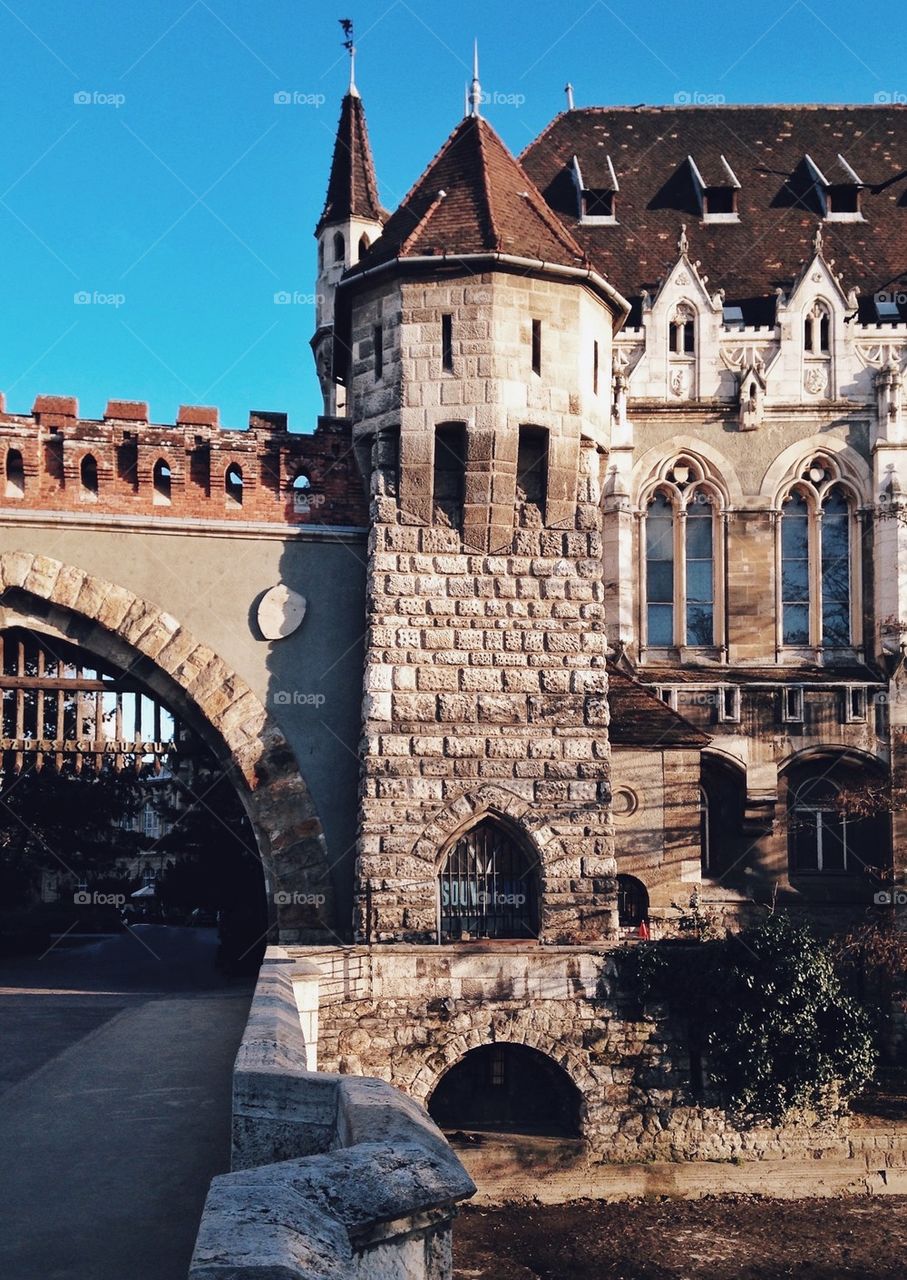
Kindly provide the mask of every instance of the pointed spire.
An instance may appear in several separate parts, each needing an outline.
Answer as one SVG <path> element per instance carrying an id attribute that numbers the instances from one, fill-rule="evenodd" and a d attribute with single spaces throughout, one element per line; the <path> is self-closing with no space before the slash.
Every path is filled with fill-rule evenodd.
<path id="1" fill-rule="evenodd" d="M 316 230 L 317 235 L 326 224 L 342 222 L 352 216 L 383 223 L 386 216 L 380 204 L 363 103 L 353 84 L 343 99 L 334 149 L 325 205 Z"/>
<path id="2" fill-rule="evenodd" d="M 564 93 L 565 91 L 567 102 L 567 111 L 574 111 L 574 94 L 572 82 L 568 82 L 565 86 Z"/>
<path id="3" fill-rule="evenodd" d="M 474 42 L 473 76 L 468 96 L 468 116 L 477 117 L 481 115 L 480 107 L 482 99 L 482 92 L 479 80 L 478 46 L 477 38 Z"/>

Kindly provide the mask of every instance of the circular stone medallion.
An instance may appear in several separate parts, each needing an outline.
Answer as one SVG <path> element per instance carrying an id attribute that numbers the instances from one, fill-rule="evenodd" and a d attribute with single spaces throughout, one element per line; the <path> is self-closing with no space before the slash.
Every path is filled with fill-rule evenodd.
<path id="1" fill-rule="evenodd" d="M 257 610 L 257 620 L 260 631 L 266 640 L 278 640 L 288 637 L 298 629 L 304 618 L 307 606 L 306 598 L 282 584 L 270 588 L 260 599 Z"/>

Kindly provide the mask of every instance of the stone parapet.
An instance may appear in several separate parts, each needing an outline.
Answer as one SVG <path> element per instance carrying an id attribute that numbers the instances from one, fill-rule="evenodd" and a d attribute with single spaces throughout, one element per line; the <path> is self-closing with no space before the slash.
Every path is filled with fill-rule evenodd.
<path id="1" fill-rule="evenodd" d="M 190 1269 L 190 1280 L 264 1280 L 277 1275 L 293 1280 L 449 1280 L 452 1270 L 451 1226 L 458 1201 L 475 1193 L 475 1185 L 421 1106 L 381 1080 L 310 1072 L 294 985 L 312 978 L 312 967 L 294 962 L 282 948 L 270 948 L 263 964 L 234 1074 L 233 1172 L 212 1180 Z"/>

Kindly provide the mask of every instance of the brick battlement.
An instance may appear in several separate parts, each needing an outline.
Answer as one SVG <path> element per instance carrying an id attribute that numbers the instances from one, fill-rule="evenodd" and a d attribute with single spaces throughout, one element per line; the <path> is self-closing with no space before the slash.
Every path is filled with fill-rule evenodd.
<path id="1" fill-rule="evenodd" d="M 151 424 L 147 402 L 109 400 L 102 420 L 80 419 L 76 397 L 37 396 L 31 415 L 7 414 L 4 397 L 0 394 L 0 505 L 8 509 L 93 512 L 113 515 L 136 514 L 208 520 L 259 521 L 297 525 L 365 526 L 368 506 L 352 448 L 351 424 L 344 419 L 319 418 L 314 434 L 289 433 L 285 414 L 252 410 L 247 431 L 222 429 L 217 407 L 181 405 L 175 424 Z"/>

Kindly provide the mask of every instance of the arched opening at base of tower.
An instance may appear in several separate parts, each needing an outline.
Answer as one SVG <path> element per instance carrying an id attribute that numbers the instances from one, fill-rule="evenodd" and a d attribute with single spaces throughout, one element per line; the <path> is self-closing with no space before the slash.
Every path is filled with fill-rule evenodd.
<path id="1" fill-rule="evenodd" d="M 479 1047 L 469 1052 L 441 1078 L 428 1103 L 429 1113 L 438 1125 L 445 1130 L 477 1130 L 500 1133 L 579 1138 L 581 1131 L 581 1094 L 563 1069 L 545 1054 L 524 1045 L 505 1043 Z"/>

